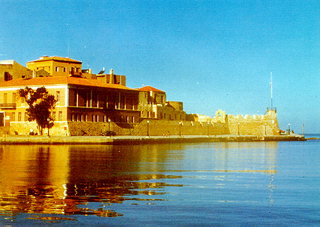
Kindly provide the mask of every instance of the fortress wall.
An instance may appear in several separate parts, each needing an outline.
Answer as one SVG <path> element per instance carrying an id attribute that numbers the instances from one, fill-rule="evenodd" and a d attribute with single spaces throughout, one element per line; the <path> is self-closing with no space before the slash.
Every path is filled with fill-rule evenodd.
<path id="1" fill-rule="evenodd" d="M 244 115 L 228 115 L 221 121 L 211 122 L 179 121 L 157 120 L 145 120 L 135 124 L 107 122 L 55 122 L 54 127 L 50 131 L 50 135 L 55 136 L 64 136 L 68 135 L 75 136 L 99 136 L 108 131 L 112 131 L 116 133 L 116 135 L 163 136 L 178 135 L 222 135 L 226 134 L 241 135 L 255 135 L 259 136 L 272 135 L 279 135 L 278 120 L 277 122 L 276 112 L 272 113 L 268 113 L 265 115 Z M 37 126 L 35 122 L 11 122 L 10 127 L 10 134 L 14 135 L 17 131 L 20 135 L 28 135 L 31 128 L 34 132 L 38 132 Z M 47 129 L 43 132 L 47 135 Z"/>
<path id="2" fill-rule="evenodd" d="M 185 121 L 175 121 L 157 120 L 150 121 L 149 125 L 150 135 L 155 135 L 159 136 L 166 135 L 208 135 L 229 134 L 226 125 L 218 123 L 213 124 L 209 124 L 197 122 Z M 147 125 L 147 121 L 144 120 L 137 126 L 136 131 L 138 134 L 143 135 L 148 127 Z"/>
<path id="3" fill-rule="evenodd" d="M 202 124 L 198 122 L 184 121 L 178 121 L 156 120 L 144 120 L 138 124 L 117 124 L 113 122 L 110 123 L 110 131 L 114 131 L 118 135 L 132 135 L 147 136 L 148 134 L 151 136 L 158 136 L 183 135 L 217 135 L 228 134 L 229 132 L 226 124 L 217 123 L 213 124 Z M 91 136 L 99 135 L 103 132 L 109 131 L 109 123 L 95 122 L 69 122 L 70 135 L 76 136 L 87 135 L 93 135 Z"/>
<path id="4" fill-rule="evenodd" d="M 227 115 L 227 121 L 230 132 L 230 134 L 239 135 L 256 135 L 260 136 L 269 135 L 279 135 L 279 130 L 277 118 L 276 114 L 274 111 L 270 111 L 263 115 Z"/>
<path id="5" fill-rule="evenodd" d="M 229 126 L 230 134 L 237 135 L 254 135 L 261 136 L 270 135 L 274 135 L 273 125 L 269 122 L 259 121 L 247 121 L 239 122 L 235 121 L 237 122 L 229 122 Z"/>

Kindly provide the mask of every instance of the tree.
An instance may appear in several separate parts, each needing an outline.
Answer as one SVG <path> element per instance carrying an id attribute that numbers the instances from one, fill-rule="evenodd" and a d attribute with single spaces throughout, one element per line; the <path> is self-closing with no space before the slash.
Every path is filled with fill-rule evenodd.
<path id="1" fill-rule="evenodd" d="M 35 120 L 38 126 L 41 135 L 43 135 L 43 129 L 47 128 L 48 130 L 48 136 L 49 134 L 49 129 L 53 127 L 54 123 L 54 120 L 51 114 L 51 112 L 54 108 L 55 104 L 57 101 L 54 97 L 53 95 L 49 95 L 48 92 L 45 87 L 41 87 L 34 90 L 31 88 L 27 87 L 24 89 L 20 89 L 19 92 L 20 97 L 25 98 L 27 104 L 28 104 L 29 108 L 27 108 L 28 121 L 33 121 Z"/>

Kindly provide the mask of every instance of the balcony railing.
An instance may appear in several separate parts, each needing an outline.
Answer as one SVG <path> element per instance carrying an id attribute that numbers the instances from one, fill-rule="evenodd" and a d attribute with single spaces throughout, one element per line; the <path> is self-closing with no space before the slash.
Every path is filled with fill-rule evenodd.
<path id="1" fill-rule="evenodd" d="M 11 108 L 16 108 L 16 103 L 0 103 L 0 108 L 8 108 L 6 109 Z"/>

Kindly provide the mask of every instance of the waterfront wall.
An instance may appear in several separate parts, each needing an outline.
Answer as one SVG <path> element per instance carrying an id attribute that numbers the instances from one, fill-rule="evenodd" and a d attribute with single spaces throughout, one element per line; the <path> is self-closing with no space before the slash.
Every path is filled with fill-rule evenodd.
<path id="1" fill-rule="evenodd" d="M 198 122 L 184 121 L 151 120 L 144 120 L 137 124 L 123 124 L 119 123 L 119 124 L 112 122 L 108 123 L 96 122 L 69 122 L 69 127 L 70 135 L 75 136 L 81 136 L 85 135 L 96 136 L 100 135 L 105 132 L 112 131 L 116 133 L 116 135 L 149 136 L 159 136 L 182 135 L 219 135 L 230 134 L 226 124 L 217 123 L 213 124 L 206 124 Z"/>
<path id="2" fill-rule="evenodd" d="M 55 122 L 54 127 L 50 129 L 50 135 L 57 136 L 96 136 L 105 135 L 109 131 L 113 131 L 115 135 L 130 136 L 155 136 L 188 135 L 225 135 L 229 134 L 234 135 L 249 135 L 262 136 L 279 135 L 279 130 L 277 118 L 275 111 L 269 111 L 264 115 L 222 115 L 212 119 L 212 121 L 202 122 L 194 121 L 153 120 L 149 119 L 143 120 L 139 123 L 94 122 L 80 122 L 76 121 L 62 122 Z M 39 133 L 35 122 L 12 122 L 10 125 L 10 135 L 28 135 L 31 131 Z M 43 132 L 47 135 L 47 129 Z"/>
<path id="3" fill-rule="evenodd" d="M 227 115 L 227 119 L 226 122 L 230 131 L 230 134 L 237 135 L 255 135 L 259 136 L 274 135 L 278 135 L 280 134 L 280 130 L 278 124 L 276 112 L 275 110 L 268 110 L 265 115 Z"/>
<path id="4" fill-rule="evenodd" d="M 0 137 L 0 144 L 110 144 L 121 144 L 125 145 L 136 144 L 164 143 L 180 143 L 211 142 L 247 142 L 270 141 L 305 141 L 304 136 L 293 134 L 289 135 L 260 136 L 252 136 L 248 135 L 244 136 L 232 135 L 194 135 L 190 136 L 186 135 L 182 136 L 115 136 L 111 137 L 105 136 L 50 136 L 6 136 Z"/>
<path id="5" fill-rule="evenodd" d="M 31 131 L 39 135 L 40 134 L 37 125 L 35 121 L 31 122 L 12 122 L 10 123 L 10 127 L 7 127 L 6 134 L 13 135 L 29 135 Z M 55 122 L 53 127 L 50 130 L 50 135 L 61 136 L 69 136 L 70 134 L 68 124 L 68 122 Z M 43 129 L 45 130 L 43 132 L 46 136 L 48 133 L 47 129 Z"/>

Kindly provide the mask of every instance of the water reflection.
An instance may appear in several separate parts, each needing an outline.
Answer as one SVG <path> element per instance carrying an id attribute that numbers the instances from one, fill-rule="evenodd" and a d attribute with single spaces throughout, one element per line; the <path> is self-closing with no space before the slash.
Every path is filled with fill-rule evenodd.
<path id="1" fill-rule="evenodd" d="M 163 179 L 180 178 L 180 176 L 157 174 L 163 171 L 161 163 L 166 163 L 167 150 L 181 149 L 181 145 L 168 145 L 159 147 L 152 145 L 144 146 L 21 146 L 1 146 L 0 151 L 0 162 L 1 166 L 0 179 L 0 210 L 4 212 L 9 211 L 13 213 L 71 214 L 81 214 L 113 217 L 122 215 L 114 211 L 102 208 L 92 209 L 80 207 L 90 202 L 109 203 L 120 203 L 126 200 L 142 200 L 149 201 L 162 200 L 155 198 L 125 198 L 125 196 L 144 195 L 152 196 L 164 194 L 154 189 L 170 186 L 182 186 L 175 184 L 168 184 L 159 180 Z M 158 180 L 154 182 L 147 182 L 147 180 Z"/>
<path id="2" fill-rule="evenodd" d="M 59 214 L 63 213 L 63 209 L 64 203 L 62 202 L 66 195 L 65 192 L 65 186 L 67 182 L 68 172 L 69 157 L 67 153 L 60 151 L 59 147 L 55 147 L 19 146 L 4 146 L 0 148 L 1 158 L 0 162 L 1 166 L 0 179 L 1 179 L 0 190 L 0 200 L 1 204 L 0 209 L 4 211 L 34 213 L 55 213 Z"/>
<path id="3" fill-rule="evenodd" d="M 111 204 L 120 204 L 126 201 L 130 203 L 164 201 L 167 187 L 183 187 L 184 172 L 191 172 L 195 175 L 199 172 L 207 172 L 224 173 L 214 175 L 216 187 L 225 188 L 225 183 L 228 179 L 227 173 L 259 173 L 275 175 L 276 168 L 277 143 L 220 143 L 198 144 L 172 144 L 121 146 L 122 145 L 108 146 L 59 145 L 51 146 L 47 145 L 31 146 L 15 146 L 9 145 L 0 147 L 0 215 L 14 217 L 18 214 L 24 213 L 35 214 L 26 218 L 51 222 L 56 222 L 60 220 L 75 220 L 59 216 L 45 216 L 37 214 L 64 215 L 94 215 L 104 217 L 113 217 L 122 216 L 123 214 L 111 209 Z M 271 179 L 271 182 L 265 187 L 272 191 L 274 187 Z M 272 200 L 272 193 L 269 198 Z"/>
<path id="4" fill-rule="evenodd" d="M 214 160 L 215 160 L 214 164 L 217 171 L 226 172 L 253 172 L 271 174 L 276 174 L 276 158 L 278 146 L 278 142 L 272 142 L 262 143 L 256 142 L 258 143 L 220 143 L 215 145 Z"/>
<path id="5" fill-rule="evenodd" d="M 277 162 L 278 142 L 257 142 L 255 143 L 222 143 L 216 144 L 215 148 L 214 157 L 215 163 L 214 161 L 215 168 L 217 172 L 236 173 L 240 173 L 267 174 L 268 176 L 267 184 L 265 186 L 268 196 L 267 200 L 270 206 L 274 203 L 273 195 L 275 186 L 274 181 L 274 176 L 277 172 L 276 167 Z M 227 177 L 225 176 L 221 176 L 223 182 Z M 225 187 L 224 183 L 220 183 L 220 187 Z M 250 187 L 249 185 L 246 187 Z"/>

